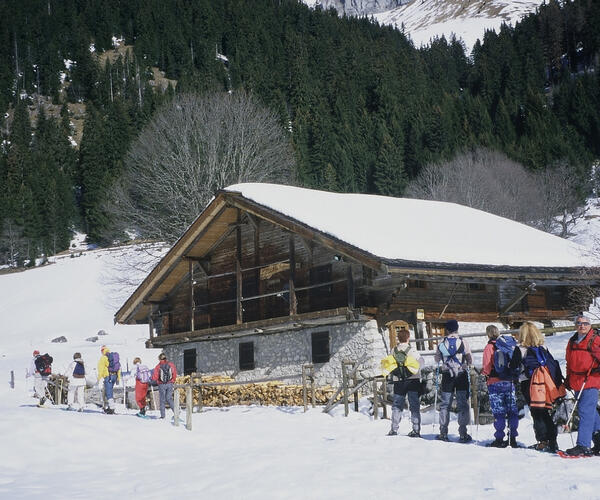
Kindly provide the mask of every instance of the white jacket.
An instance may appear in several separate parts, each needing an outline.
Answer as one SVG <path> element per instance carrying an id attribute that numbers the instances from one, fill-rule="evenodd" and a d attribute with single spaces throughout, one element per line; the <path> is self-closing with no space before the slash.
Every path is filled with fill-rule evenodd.
<path id="1" fill-rule="evenodd" d="M 75 368 L 77 361 L 81 362 L 85 368 L 85 364 L 81 358 L 79 358 L 71 362 L 67 368 L 64 374 L 68 379 L 70 385 L 77 386 L 86 386 L 86 380 L 85 375 L 83 378 L 79 378 L 73 377 L 73 372 Z M 87 368 L 86 370 L 86 376 L 87 374 Z"/>

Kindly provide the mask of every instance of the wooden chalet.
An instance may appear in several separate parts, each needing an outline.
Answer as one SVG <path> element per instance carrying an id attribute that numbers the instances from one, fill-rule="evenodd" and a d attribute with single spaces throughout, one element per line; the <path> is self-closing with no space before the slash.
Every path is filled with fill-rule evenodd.
<path id="1" fill-rule="evenodd" d="M 474 235 L 484 240 L 473 256 L 459 261 L 440 258 L 456 246 L 461 220 L 449 230 L 444 220 L 438 228 L 427 227 L 427 210 L 412 207 L 433 207 L 445 214 L 459 205 L 365 195 L 336 194 L 278 185 L 241 184 L 219 192 L 211 202 L 117 312 L 114 321 L 125 324 L 149 323 L 149 346 L 166 348 L 182 372 L 198 371 L 250 376 L 247 372 L 257 370 L 257 376 L 269 373 L 283 357 L 269 351 L 268 342 L 281 351 L 273 335 L 286 333 L 286 346 L 303 336 L 297 347 L 302 356 L 287 360 L 289 365 L 305 362 L 328 363 L 339 350 L 339 356 L 358 354 L 344 351 L 344 335 L 352 336 L 367 323 L 380 332 L 394 321 L 403 321 L 419 339 L 437 335 L 448 318 L 472 322 L 502 322 L 513 327 L 528 319 L 546 323 L 571 317 L 575 311 L 587 309 L 588 304 L 574 302 L 573 288 L 598 285 L 598 275 L 589 272 L 592 261 L 572 254 L 577 247 L 566 241 L 507 220 L 464 207 L 459 210 L 482 217 L 483 227 L 493 227 L 498 222 L 514 231 L 515 241 L 504 250 L 484 234 Z M 521 247 L 523 237 L 533 230 L 540 243 L 538 255 L 529 258 Z M 477 257 L 477 252 L 496 251 L 499 257 L 513 248 L 507 265 Z M 372 354 L 374 368 L 388 344 L 386 334 L 380 350 Z M 373 332 L 371 340 L 355 345 L 355 350 L 378 341 L 378 334 Z M 565 255 L 545 258 L 544 251 Z M 409 225 L 421 220 L 416 229 Z M 359 239 L 364 232 L 366 245 Z M 402 206 L 414 211 L 406 214 Z"/>

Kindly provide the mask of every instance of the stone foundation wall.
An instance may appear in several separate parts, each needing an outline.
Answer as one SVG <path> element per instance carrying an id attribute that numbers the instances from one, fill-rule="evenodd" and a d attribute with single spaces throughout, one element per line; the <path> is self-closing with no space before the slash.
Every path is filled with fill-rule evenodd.
<path id="1" fill-rule="evenodd" d="M 387 354 L 383 338 L 385 334 L 380 333 L 375 320 L 359 320 L 352 322 L 335 325 L 327 325 L 272 334 L 262 333 L 251 334 L 238 338 L 185 343 L 168 346 L 164 349 L 170 360 L 174 362 L 179 373 L 183 373 L 183 351 L 189 349 L 196 349 L 196 363 L 197 371 L 204 375 L 227 375 L 238 381 L 252 381 L 256 379 L 298 376 L 290 379 L 286 378 L 285 382 L 291 384 L 301 383 L 302 364 L 312 363 L 312 332 L 328 332 L 331 356 L 328 363 L 314 363 L 317 386 L 331 385 L 336 387 L 341 381 L 341 360 L 358 360 L 367 352 L 367 359 L 361 366 L 358 373 L 361 378 L 380 374 L 380 360 Z M 244 342 L 254 342 L 254 354 L 255 368 L 251 370 L 239 370 L 239 344 Z"/>

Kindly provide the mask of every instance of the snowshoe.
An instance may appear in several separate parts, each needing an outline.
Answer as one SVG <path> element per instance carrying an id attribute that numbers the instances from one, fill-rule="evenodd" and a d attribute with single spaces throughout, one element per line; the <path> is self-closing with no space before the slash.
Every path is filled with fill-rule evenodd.
<path id="1" fill-rule="evenodd" d="M 446 442 L 449 442 L 449 439 L 447 434 L 445 433 L 441 433 L 437 435 L 436 438 L 438 440 Z"/>
<path id="2" fill-rule="evenodd" d="M 495 440 L 488 444 L 487 443 L 487 447 L 500 448 L 504 448 L 508 446 L 508 442 L 503 440 L 504 439 L 495 439 Z"/>
<path id="3" fill-rule="evenodd" d="M 387 436 L 395 436 L 397 435 L 397 431 L 391 430 L 387 433 Z"/>
<path id="4" fill-rule="evenodd" d="M 421 437 L 420 434 L 420 432 L 415 430 L 411 430 L 407 435 L 409 437 L 413 438 L 417 438 Z"/>
<path id="5" fill-rule="evenodd" d="M 564 451 L 560 450 L 556 453 L 563 458 L 585 458 L 595 456 L 590 448 L 579 445 L 577 445 L 574 447 Z"/>

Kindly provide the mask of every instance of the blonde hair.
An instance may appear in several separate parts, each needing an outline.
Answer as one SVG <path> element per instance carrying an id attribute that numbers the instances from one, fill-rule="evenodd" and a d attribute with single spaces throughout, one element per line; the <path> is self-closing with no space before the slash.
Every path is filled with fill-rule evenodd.
<path id="1" fill-rule="evenodd" d="M 522 346 L 527 347 L 535 347 L 540 346 L 544 344 L 544 336 L 536 326 L 531 322 L 527 320 L 519 329 L 519 342 Z"/>
<path id="2" fill-rule="evenodd" d="M 493 325 L 488 325 L 486 328 L 486 333 L 489 339 L 495 339 L 499 337 L 499 331 L 497 327 Z"/>

